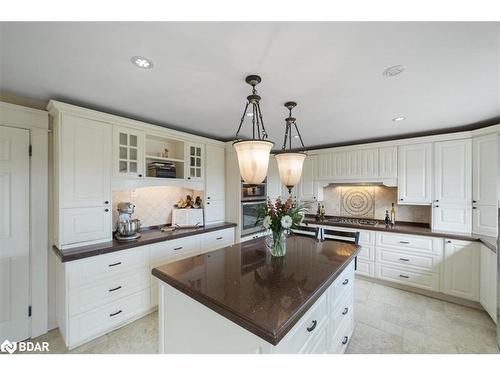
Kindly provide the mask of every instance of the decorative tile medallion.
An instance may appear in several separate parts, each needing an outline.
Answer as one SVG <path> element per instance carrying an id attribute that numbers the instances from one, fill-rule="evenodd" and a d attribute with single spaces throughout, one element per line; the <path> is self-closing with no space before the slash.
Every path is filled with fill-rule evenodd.
<path id="1" fill-rule="evenodd" d="M 341 208 L 340 212 L 341 216 L 362 217 L 368 217 L 373 218 L 375 213 L 375 190 L 373 186 L 365 187 L 354 187 L 341 187 Z"/>

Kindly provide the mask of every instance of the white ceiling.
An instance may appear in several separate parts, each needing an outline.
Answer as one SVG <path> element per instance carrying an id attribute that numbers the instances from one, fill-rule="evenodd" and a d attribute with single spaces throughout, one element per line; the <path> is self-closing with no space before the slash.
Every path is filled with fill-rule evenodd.
<path id="1" fill-rule="evenodd" d="M 264 118 L 271 140 L 281 145 L 286 113 L 283 102 L 294 99 L 299 104 L 294 112 L 307 147 L 438 130 L 486 121 L 496 121 L 500 115 L 499 74 L 499 23 L 391 22 L 259 23 L 121 23 L 1 23 L 0 91 L 44 101 L 53 98 L 142 120 L 227 140 L 234 136 L 250 87 L 243 81 L 247 74 L 258 73 L 264 81 L 258 86 Z M 153 59 L 155 68 L 148 70 L 137 69 L 129 60 L 135 54 Z M 386 68 L 398 64 L 404 65 L 405 71 L 398 76 L 387 78 L 381 74 Z M 406 116 L 407 120 L 395 124 L 391 119 L 398 116 Z"/>

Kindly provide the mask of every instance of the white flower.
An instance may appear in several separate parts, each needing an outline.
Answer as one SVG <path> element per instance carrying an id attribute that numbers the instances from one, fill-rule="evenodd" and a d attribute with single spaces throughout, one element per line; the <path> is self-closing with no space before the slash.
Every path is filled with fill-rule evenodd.
<path id="1" fill-rule="evenodd" d="M 263 225 L 267 230 L 270 227 L 271 223 L 271 218 L 268 214 L 264 219 L 263 221 Z"/>
<path id="2" fill-rule="evenodd" d="M 283 228 L 287 229 L 291 227 L 293 222 L 291 217 L 288 215 L 284 216 L 283 216 L 281 220 L 281 224 Z"/>

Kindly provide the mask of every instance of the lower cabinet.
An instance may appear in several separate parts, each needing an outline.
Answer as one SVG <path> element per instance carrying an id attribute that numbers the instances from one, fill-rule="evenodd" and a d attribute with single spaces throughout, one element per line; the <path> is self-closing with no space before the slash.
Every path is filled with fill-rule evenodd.
<path id="1" fill-rule="evenodd" d="M 463 241 L 450 239 L 445 239 L 445 257 L 443 279 L 443 292 L 447 294 L 463 298 L 474 301 L 479 301 L 479 296 L 480 248 L 480 244 L 476 242 Z"/>
<path id="2" fill-rule="evenodd" d="M 225 200 L 212 200 L 206 202 L 204 210 L 205 220 L 205 224 L 221 223 L 225 221 Z"/>
<path id="3" fill-rule="evenodd" d="M 59 235 L 56 245 L 63 250 L 74 246 L 79 246 L 83 242 L 103 242 L 112 240 L 112 214 L 110 208 L 106 207 L 92 207 L 90 208 L 68 208 L 59 210 L 59 214 L 61 215 Z"/>
<path id="4" fill-rule="evenodd" d="M 472 216 L 471 212 L 472 210 L 471 205 L 438 203 L 433 205 L 432 210 L 432 230 L 438 232 L 448 232 L 465 233 L 470 234 L 472 231 Z"/>
<path id="5" fill-rule="evenodd" d="M 485 246 L 480 244 L 480 295 L 479 300 L 482 306 L 491 317 L 496 324 L 497 321 L 497 254 Z"/>
<path id="6" fill-rule="evenodd" d="M 73 348 L 129 323 L 153 311 L 158 304 L 158 280 L 151 275 L 151 271 L 154 267 L 230 245 L 234 243 L 234 227 L 171 240 L 63 263 L 59 262 L 56 267 L 56 316 L 60 331 L 67 346 Z"/>

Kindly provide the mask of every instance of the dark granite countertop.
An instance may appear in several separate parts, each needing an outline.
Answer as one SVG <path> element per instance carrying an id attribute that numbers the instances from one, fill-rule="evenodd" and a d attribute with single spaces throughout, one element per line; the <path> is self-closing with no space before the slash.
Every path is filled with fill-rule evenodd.
<path id="1" fill-rule="evenodd" d="M 320 241 L 302 236 L 290 236 L 287 240 L 287 252 L 284 258 L 272 258 L 266 248 L 264 239 L 260 238 L 154 268 L 152 272 L 156 277 L 223 316 L 272 344 L 276 345 L 335 280 L 360 250 L 360 246 L 338 241 Z"/>
<path id="2" fill-rule="evenodd" d="M 54 246 L 52 247 L 62 262 L 66 262 L 84 258 L 108 253 L 145 245 L 175 239 L 215 231 L 227 228 L 236 227 L 235 223 L 224 222 L 226 223 L 208 225 L 197 228 L 176 229 L 168 232 L 162 232 L 159 227 L 141 231 L 142 235 L 139 239 L 132 241 L 119 241 L 115 239 L 111 241 L 97 244 L 84 246 L 61 250 Z"/>
<path id="3" fill-rule="evenodd" d="M 414 235 L 420 235 L 470 241 L 479 241 L 491 250 L 495 252 L 497 251 L 497 239 L 494 237 L 449 233 L 435 232 L 430 228 L 428 224 L 405 222 L 397 222 L 396 225 L 387 227 L 383 221 L 379 221 L 376 226 L 366 225 L 361 225 L 342 223 L 335 223 L 329 222 L 327 217 L 322 221 L 318 221 L 312 216 L 306 216 L 304 222 L 312 224 L 336 226 L 337 227 L 344 227 L 367 230 L 398 233 Z"/>

